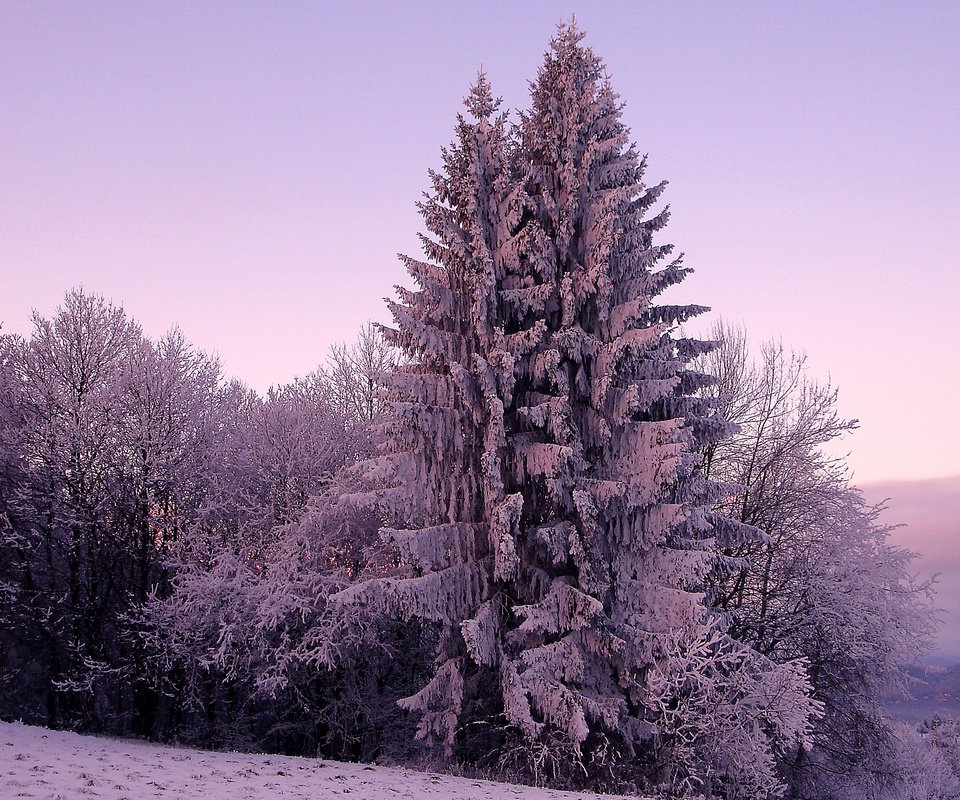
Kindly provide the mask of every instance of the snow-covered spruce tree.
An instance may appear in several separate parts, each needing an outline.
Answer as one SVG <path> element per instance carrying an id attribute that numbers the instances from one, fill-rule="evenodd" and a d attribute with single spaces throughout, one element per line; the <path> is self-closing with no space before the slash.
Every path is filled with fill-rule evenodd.
<path id="1" fill-rule="evenodd" d="M 602 754 L 638 757 L 656 733 L 663 696 L 650 691 L 651 667 L 671 661 L 669 650 L 701 643 L 711 635 L 699 587 L 716 562 L 711 537 L 717 529 L 736 536 L 737 526 L 713 526 L 703 506 L 717 489 L 695 475 L 693 449 L 727 430 L 696 394 L 707 378 L 685 367 L 708 344 L 671 335 L 675 324 L 705 309 L 655 305 L 654 298 L 690 272 L 651 239 L 667 220 L 667 211 L 645 217 L 665 185 L 644 186 L 644 164 L 628 140 L 617 96 L 575 25 L 561 26 L 532 90 L 532 107 L 510 131 L 482 74 L 465 102 L 471 119 L 459 117 L 455 142 L 443 152 L 444 172 L 432 174 L 434 192 L 419 207 L 432 238 L 423 237 L 426 261 L 403 258 L 419 290 L 399 289 L 400 303 L 389 303 L 397 326 L 387 334 L 408 360 L 386 379 L 397 421 L 390 452 L 364 466 L 369 479 L 383 483 L 362 502 L 377 502 L 409 577 L 379 578 L 353 586 L 339 598 L 438 623 L 443 632 L 434 678 L 403 704 L 421 715 L 420 735 L 438 737 L 451 753 L 467 723 L 499 721 L 509 734 L 493 745 L 503 750 L 510 735 L 541 759 L 560 748 L 569 764 L 599 763 Z M 804 703 L 801 680 L 773 702 Z M 787 735 L 801 735 L 807 714 L 802 713 Z"/>

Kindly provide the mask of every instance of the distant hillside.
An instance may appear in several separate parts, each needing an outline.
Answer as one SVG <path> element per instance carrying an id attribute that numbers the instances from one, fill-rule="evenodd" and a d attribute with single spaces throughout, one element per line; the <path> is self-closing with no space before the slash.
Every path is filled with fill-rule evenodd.
<path id="1" fill-rule="evenodd" d="M 894 718 L 913 723 L 931 719 L 935 715 L 954 718 L 960 720 L 960 663 L 949 666 L 917 666 L 908 670 L 915 683 L 910 688 L 911 697 L 903 698 L 892 696 L 888 698 L 887 705 L 889 712 Z"/>

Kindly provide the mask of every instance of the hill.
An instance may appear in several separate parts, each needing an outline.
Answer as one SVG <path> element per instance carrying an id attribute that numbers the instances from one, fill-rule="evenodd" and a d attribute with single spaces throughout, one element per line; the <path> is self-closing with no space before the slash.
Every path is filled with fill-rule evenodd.
<path id="1" fill-rule="evenodd" d="M 890 714 L 895 718 L 906 722 L 915 723 L 931 719 L 936 715 L 960 720 L 960 663 L 949 666 L 926 665 L 908 668 L 908 672 L 913 680 L 910 690 L 911 696 L 906 698 L 892 697 L 887 698 L 887 707 Z"/>
<path id="2" fill-rule="evenodd" d="M 87 736 L 24 725 L 0 722 L 0 797 L 42 800 L 147 800 L 151 798 L 180 798 L 194 800 L 333 800 L 340 797 L 355 800 L 567 800 L 598 800 L 599 796 L 591 793 L 565 792 L 393 768 L 283 756 L 201 751 L 136 741 Z M 616 796 L 606 795 L 604 800 L 618 800 Z"/>

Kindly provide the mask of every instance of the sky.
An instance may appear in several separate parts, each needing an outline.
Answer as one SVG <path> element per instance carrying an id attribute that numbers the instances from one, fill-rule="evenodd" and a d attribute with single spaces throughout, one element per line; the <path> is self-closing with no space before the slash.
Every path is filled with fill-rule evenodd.
<path id="1" fill-rule="evenodd" d="M 935 595 L 931 604 L 937 611 L 939 623 L 930 660 L 946 665 L 960 663 L 960 475 L 952 478 L 881 482 L 868 484 L 863 488 L 866 499 L 873 503 L 885 503 L 887 507 L 879 519 L 885 524 L 902 526 L 892 530 L 890 541 L 917 554 L 912 570 L 922 582 L 933 578 Z"/>
<path id="2" fill-rule="evenodd" d="M 849 446 L 856 479 L 866 481 L 960 475 L 960 427 L 945 425 L 945 408 L 960 389 L 960 327 L 954 317 L 960 298 L 960 47 L 959 3 L 580 3 L 514 3 L 3 3 L 0 9 L 0 318 L 7 332 L 28 333 L 31 308 L 49 316 L 68 289 L 78 285 L 118 302 L 154 336 L 176 322 L 196 345 L 220 355 L 226 372 L 261 390 L 309 372 L 321 363 L 331 342 L 353 339 L 364 320 L 388 321 L 382 298 L 407 279 L 395 253 L 419 254 L 417 202 L 478 68 L 484 67 L 507 108 L 522 107 L 555 24 L 575 12 L 591 46 L 605 59 L 639 149 L 650 154 L 649 180 L 668 179 L 672 220 L 665 233 L 697 271 L 674 296 L 709 306 L 728 320 L 744 324 L 754 341 L 776 338 L 808 352 L 812 373 L 839 386 L 842 413 L 862 421 Z"/>
<path id="3" fill-rule="evenodd" d="M 407 278 L 395 254 L 419 254 L 417 202 L 451 137 L 461 102 L 478 69 L 483 66 L 507 109 L 522 107 L 556 23 L 574 13 L 594 50 L 604 58 L 638 148 L 649 155 L 649 181 L 667 180 L 672 219 L 664 234 L 697 270 L 671 298 L 713 307 L 701 330 L 719 316 L 744 325 L 754 342 L 775 338 L 808 354 L 811 374 L 840 388 L 840 412 L 861 422 L 846 444 L 855 481 L 912 491 L 960 474 L 960 322 L 960 2 L 653 3 L 497 2 L 484 3 L 8 2 L 0 4 L 0 316 L 4 332 L 29 334 L 31 309 L 49 317 L 67 290 L 78 285 L 114 300 L 156 337 L 176 323 L 197 346 L 218 354 L 227 373 L 261 390 L 317 368 L 332 343 L 351 340 L 365 320 L 389 321 L 382 299 Z M 950 509 L 950 492 L 928 501 Z"/>

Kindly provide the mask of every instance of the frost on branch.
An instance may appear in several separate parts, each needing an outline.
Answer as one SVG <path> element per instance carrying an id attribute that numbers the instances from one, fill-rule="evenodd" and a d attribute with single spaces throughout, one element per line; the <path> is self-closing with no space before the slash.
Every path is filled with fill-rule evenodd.
<path id="1" fill-rule="evenodd" d="M 389 527 L 384 530 L 410 577 L 375 580 L 341 592 L 339 599 L 434 622 L 442 629 L 436 677 L 404 706 L 425 714 L 421 735 L 439 737 L 448 751 L 475 726 L 504 718 L 532 745 L 561 740 L 582 756 L 603 739 L 628 755 L 649 744 L 661 710 L 647 681 L 664 655 L 664 636 L 692 643 L 708 635 L 710 624 L 700 590 L 714 562 L 713 528 L 705 508 L 721 490 L 697 473 L 696 447 L 727 429 L 712 419 L 712 403 L 699 392 L 707 378 L 687 367 L 688 359 L 712 345 L 671 335 L 677 323 L 705 310 L 698 306 L 658 306 L 656 296 L 690 272 L 652 237 L 666 222 L 666 211 L 648 215 L 663 188 L 643 184 L 644 168 L 620 119 L 621 105 L 597 59 L 571 24 L 560 28 L 532 90 L 532 105 L 511 130 L 482 76 L 473 87 L 440 171 L 431 172 L 432 191 L 419 206 L 429 235 L 423 236 L 425 260 L 403 259 L 417 288 L 399 290 L 399 301 L 390 303 L 396 327 L 385 334 L 406 356 L 405 365 L 387 378 L 396 428 L 387 462 L 395 467 L 378 494 Z"/>
<path id="2" fill-rule="evenodd" d="M 401 707 L 422 714 L 417 733 L 422 739 L 434 734 L 449 746 L 453 743 L 463 699 L 464 683 L 458 667 L 453 659 L 449 659 L 440 666 L 432 679 L 416 694 L 398 701 Z"/>
<path id="3" fill-rule="evenodd" d="M 657 724 L 669 747 L 672 772 L 666 784 L 674 791 L 684 789 L 714 796 L 717 791 L 731 797 L 779 796 L 785 788 L 777 773 L 777 756 L 798 747 L 809 750 L 811 742 L 811 709 L 820 714 L 822 706 L 809 700 L 811 688 L 802 662 L 775 663 L 715 631 L 693 642 L 669 634 L 662 644 L 666 657 L 653 668 L 650 680 L 651 698 L 658 709 Z"/>

